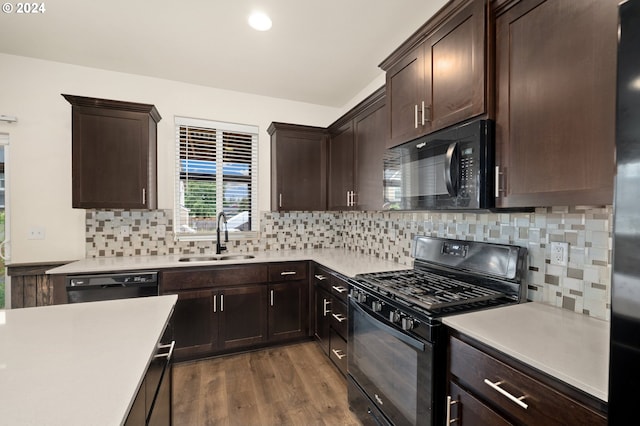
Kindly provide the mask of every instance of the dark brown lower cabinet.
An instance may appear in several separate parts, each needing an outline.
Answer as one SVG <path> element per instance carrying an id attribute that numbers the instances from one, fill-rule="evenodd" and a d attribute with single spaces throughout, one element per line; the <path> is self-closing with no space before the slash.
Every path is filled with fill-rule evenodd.
<path id="1" fill-rule="evenodd" d="M 607 425 L 604 403 L 557 380 L 527 366 L 467 336 L 457 334 L 449 337 L 448 359 L 449 369 L 447 411 L 456 425 L 499 425 L 516 424 L 549 426 L 554 425 Z"/>
<path id="2" fill-rule="evenodd" d="M 267 305 L 267 288 L 264 284 L 237 287 L 220 290 L 219 294 L 218 319 L 218 326 L 220 341 L 219 349 L 224 350 L 245 347 L 260 344 L 267 340 L 267 324 L 265 320 Z"/>
<path id="3" fill-rule="evenodd" d="M 127 426 L 170 426 L 172 422 L 172 349 L 174 344 L 169 343 L 160 345 L 145 374 L 145 376 L 131 407 L 124 425 Z"/>
<path id="4" fill-rule="evenodd" d="M 320 344 L 324 352 L 328 357 L 329 353 L 331 311 L 331 294 L 323 288 L 315 284 L 314 289 L 315 313 L 315 321 L 314 334 L 316 339 Z"/>
<path id="5" fill-rule="evenodd" d="M 314 268 L 313 280 L 314 284 L 314 335 L 325 353 L 345 376 L 347 371 L 348 308 L 347 301 L 348 283 L 334 272 L 317 264 Z"/>
<path id="6" fill-rule="evenodd" d="M 191 359 L 294 339 L 308 337 L 308 262 L 281 262 L 270 264 L 235 265 L 220 267 L 184 268 L 161 272 L 160 277 L 161 294 L 178 294 L 178 299 L 174 312 L 172 324 L 176 344 L 175 357 L 179 360 Z"/>
<path id="7" fill-rule="evenodd" d="M 308 292 L 308 282 L 299 280 L 280 283 L 269 284 L 269 309 L 268 332 L 270 341 L 290 339 L 307 336 L 308 332 L 307 298 Z"/>
<path id="8" fill-rule="evenodd" d="M 216 320 L 216 308 L 213 303 L 217 303 L 218 292 L 213 290 L 200 290 L 193 291 L 177 292 L 178 300 L 175 306 L 172 322 L 174 337 L 176 343 L 175 352 L 176 358 L 182 358 L 194 355 L 208 353 L 217 348 L 218 336 L 218 330 Z"/>

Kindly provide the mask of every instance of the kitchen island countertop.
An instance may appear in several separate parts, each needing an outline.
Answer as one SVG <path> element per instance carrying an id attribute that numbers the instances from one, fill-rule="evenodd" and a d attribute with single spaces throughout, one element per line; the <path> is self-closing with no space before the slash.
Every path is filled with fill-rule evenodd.
<path id="1" fill-rule="evenodd" d="M 174 255 L 152 256 L 114 257 L 88 258 L 77 261 L 46 271 L 50 274 L 75 274 L 143 270 L 184 267 L 222 266 L 232 264 L 245 264 L 271 262 L 300 261 L 314 261 L 347 277 L 353 277 L 358 274 L 363 273 L 409 269 L 413 267 L 344 249 L 307 249 L 305 250 L 284 250 L 262 251 L 247 253 L 224 253 L 220 256 L 239 254 L 250 254 L 256 256 L 252 259 L 220 260 L 189 262 L 180 262 L 180 257 L 204 257 L 213 255 Z"/>
<path id="2" fill-rule="evenodd" d="M 125 420 L 177 300 L 177 295 L 164 296 L 28 308 L 0 311 L 0 423 L 10 425 L 47 425 L 51 426 L 98 425 L 119 425 Z"/>
<path id="3" fill-rule="evenodd" d="M 575 387 L 605 402 L 608 398 L 609 340 L 609 322 L 541 303 L 530 302 L 521 304 L 469 313 L 444 318 L 443 322 L 448 326 Z"/>

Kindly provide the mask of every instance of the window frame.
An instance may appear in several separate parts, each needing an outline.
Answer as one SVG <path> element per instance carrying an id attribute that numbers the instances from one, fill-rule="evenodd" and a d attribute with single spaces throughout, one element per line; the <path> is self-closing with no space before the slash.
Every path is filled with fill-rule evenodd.
<path id="1" fill-rule="evenodd" d="M 250 187 L 249 192 L 251 200 L 250 209 L 250 231 L 243 231 L 229 232 L 229 240 L 235 240 L 256 238 L 259 234 L 258 183 L 258 159 L 259 137 L 259 126 L 251 125 L 175 116 L 174 123 L 176 138 L 175 143 L 174 186 L 174 236 L 176 241 L 216 241 L 216 232 L 206 233 L 197 233 L 181 232 L 180 212 L 182 207 L 181 200 L 181 167 L 182 163 L 181 152 L 181 127 L 191 127 L 215 130 L 218 132 L 239 133 L 251 136 L 251 153 L 250 157 L 251 171 L 249 182 Z M 216 195 L 222 192 L 225 183 L 230 181 L 224 180 L 222 154 L 222 147 L 224 143 L 224 137 L 216 138 Z M 220 212 L 219 208 L 222 206 L 223 200 L 216 197 L 216 215 Z"/>

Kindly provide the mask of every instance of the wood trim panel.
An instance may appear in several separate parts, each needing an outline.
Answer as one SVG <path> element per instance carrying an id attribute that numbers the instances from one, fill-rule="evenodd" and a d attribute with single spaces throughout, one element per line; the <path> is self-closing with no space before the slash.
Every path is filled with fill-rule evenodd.
<path id="1" fill-rule="evenodd" d="M 46 275 L 46 271 L 65 264 L 67 262 L 57 262 L 59 263 L 35 264 L 29 264 L 7 265 L 7 273 L 11 278 L 11 308 L 17 308 L 41 306 L 46 306 L 55 304 L 54 292 L 55 292 L 53 276 Z"/>

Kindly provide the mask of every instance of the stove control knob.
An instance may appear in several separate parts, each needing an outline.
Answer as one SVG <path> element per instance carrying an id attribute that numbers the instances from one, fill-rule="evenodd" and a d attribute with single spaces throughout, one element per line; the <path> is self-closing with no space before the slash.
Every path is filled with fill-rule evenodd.
<path id="1" fill-rule="evenodd" d="M 382 302 L 378 300 L 376 300 L 372 302 L 372 310 L 375 312 L 380 312 L 382 309 Z"/>
<path id="2" fill-rule="evenodd" d="M 400 312 L 398 311 L 391 311 L 389 314 L 389 321 L 393 323 L 399 323 L 401 319 Z"/>
<path id="3" fill-rule="evenodd" d="M 359 303 L 365 303 L 366 301 L 366 297 L 367 297 L 366 293 L 362 292 L 358 292 L 357 296 L 356 298 Z"/>
<path id="4" fill-rule="evenodd" d="M 402 327 L 403 329 L 408 331 L 413 329 L 414 327 L 414 321 L 412 318 L 408 317 L 403 317 L 402 320 Z"/>

